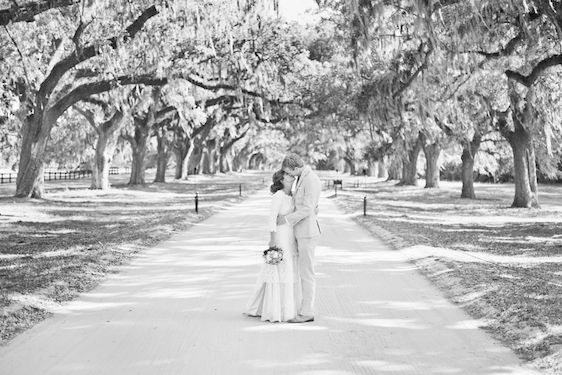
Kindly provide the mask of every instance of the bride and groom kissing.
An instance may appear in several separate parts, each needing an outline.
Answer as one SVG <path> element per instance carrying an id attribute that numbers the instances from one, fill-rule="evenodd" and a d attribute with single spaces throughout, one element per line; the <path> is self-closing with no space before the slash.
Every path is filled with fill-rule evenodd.
<path id="1" fill-rule="evenodd" d="M 283 260 L 275 264 L 264 263 L 261 267 L 256 286 L 248 304 L 245 314 L 254 317 L 260 317 L 262 321 L 298 323 L 314 322 L 315 279 L 314 260 L 316 246 L 321 231 L 317 220 L 318 205 L 321 189 L 321 181 L 309 166 L 305 166 L 303 161 L 297 154 L 288 154 L 283 160 L 281 169 L 273 174 L 271 189 L 272 195 L 268 225 L 270 235 L 269 248 L 277 247 L 283 250 Z"/>

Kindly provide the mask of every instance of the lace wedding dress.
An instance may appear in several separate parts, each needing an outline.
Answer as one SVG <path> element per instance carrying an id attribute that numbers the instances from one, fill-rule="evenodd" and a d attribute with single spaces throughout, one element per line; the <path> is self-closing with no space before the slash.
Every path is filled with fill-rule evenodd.
<path id="1" fill-rule="evenodd" d="M 273 195 L 268 223 L 268 231 L 276 231 L 277 246 L 283 250 L 283 261 L 275 265 L 263 264 L 259 272 L 256 286 L 248 304 L 246 315 L 261 316 L 261 321 L 279 322 L 294 318 L 297 314 L 297 301 L 301 301 L 300 290 L 297 284 L 299 279 L 296 274 L 297 270 L 297 261 L 296 242 L 293 232 L 292 227 L 287 224 L 276 226 L 277 216 L 288 214 L 294 210 L 293 198 L 280 190 Z"/>

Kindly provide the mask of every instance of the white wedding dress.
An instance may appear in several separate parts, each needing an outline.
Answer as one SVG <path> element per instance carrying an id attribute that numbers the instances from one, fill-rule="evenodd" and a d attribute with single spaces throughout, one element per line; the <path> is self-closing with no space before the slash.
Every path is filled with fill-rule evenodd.
<path id="1" fill-rule="evenodd" d="M 263 264 L 259 273 L 255 289 L 248 303 L 246 314 L 254 316 L 261 316 L 261 321 L 280 322 L 293 318 L 297 315 L 298 305 L 301 299 L 299 284 L 300 279 L 296 274 L 298 269 L 297 264 L 296 240 L 295 240 L 292 227 L 286 224 L 278 226 L 276 223 L 278 214 L 284 215 L 294 211 L 294 205 L 292 197 L 280 190 L 273 195 L 268 223 L 268 231 L 276 231 L 277 246 L 283 250 L 283 261 L 275 265 Z"/>

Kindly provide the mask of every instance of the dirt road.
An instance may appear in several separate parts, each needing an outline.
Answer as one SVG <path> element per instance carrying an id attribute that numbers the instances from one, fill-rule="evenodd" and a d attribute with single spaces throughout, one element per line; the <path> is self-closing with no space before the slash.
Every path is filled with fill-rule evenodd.
<path id="1" fill-rule="evenodd" d="M 21 335 L 0 350 L 0 375 L 57 374 L 85 375 L 172 374 L 206 375 L 213 374 L 420 374 L 513 375 L 538 373 L 521 367 L 520 362 L 511 351 L 492 339 L 459 308 L 448 302 L 406 259 L 405 255 L 389 249 L 343 214 L 328 198 L 323 198 L 320 205 L 323 236 L 317 251 L 318 288 L 316 322 L 303 324 L 267 323 L 242 315 L 261 262 L 260 253 L 268 238 L 265 226 L 269 197 L 264 191 L 226 210 L 138 256 L 118 274 L 111 276 L 99 287 L 57 310 L 54 316 Z"/>

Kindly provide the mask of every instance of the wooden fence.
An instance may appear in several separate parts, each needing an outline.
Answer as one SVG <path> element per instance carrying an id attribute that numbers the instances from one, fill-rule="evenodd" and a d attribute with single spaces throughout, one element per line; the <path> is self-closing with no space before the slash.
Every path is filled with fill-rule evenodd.
<path id="1" fill-rule="evenodd" d="M 91 170 L 73 170 L 69 171 L 44 171 L 44 181 L 67 180 L 72 180 L 79 179 L 91 176 L 92 172 Z M 17 173 L 13 172 L 7 173 L 0 173 L 0 184 L 9 183 L 15 183 L 16 181 Z"/>

